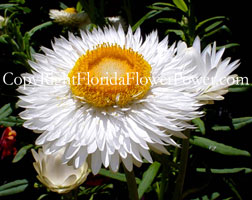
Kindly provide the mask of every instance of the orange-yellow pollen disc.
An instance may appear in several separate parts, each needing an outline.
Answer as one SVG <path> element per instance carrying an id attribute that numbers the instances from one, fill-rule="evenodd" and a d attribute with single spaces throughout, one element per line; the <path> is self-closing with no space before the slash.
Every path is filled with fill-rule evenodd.
<path id="1" fill-rule="evenodd" d="M 76 14 L 77 12 L 75 8 L 66 8 L 64 11 L 71 14 Z"/>
<path id="2" fill-rule="evenodd" d="M 151 84 L 151 66 L 143 58 L 143 56 L 132 50 L 123 48 L 117 45 L 101 44 L 103 45 L 98 45 L 96 49 L 87 52 L 78 59 L 73 68 L 68 75 L 70 81 L 70 85 L 72 93 L 75 97 L 96 107 L 103 107 L 117 105 L 122 107 L 134 100 L 140 99 L 144 97 L 150 88 Z"/>

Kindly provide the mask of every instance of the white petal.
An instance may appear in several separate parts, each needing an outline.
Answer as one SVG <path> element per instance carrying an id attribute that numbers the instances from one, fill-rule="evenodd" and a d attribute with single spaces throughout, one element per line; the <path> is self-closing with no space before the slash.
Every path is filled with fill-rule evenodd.
<path id="1" fill-rule="evenodd" d="M 91 166 L 92 172 L 94 175 L 98 174 L 99 170 L 100 171 L 102 163 L 101 158 L 101 153 L 98 149 L 92 154 L 91 161 Z"/>

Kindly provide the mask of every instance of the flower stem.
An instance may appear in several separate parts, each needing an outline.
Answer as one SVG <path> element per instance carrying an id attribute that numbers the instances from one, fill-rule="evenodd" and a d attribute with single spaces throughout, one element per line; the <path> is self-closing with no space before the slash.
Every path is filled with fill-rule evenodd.
<path id="1" fill-rule="evenodd" d="M 189 144 L 190 132 L 191 131 L 187 130 L 183 133 L 188 137 L 185 139 L 183 139 L 182 144 L 182 146 L 180 158 L 180 162 L 179 173 L 177 177 L 176 182 L 173 198 L 172 200 L 180 200 L 182 199 L 182 195 L 184 184 L 186 172 L 188 159 Z"/>
<path id="2" fill-rule="evenodd" d="M 139 200 L 138 191 L 135 177 L 133 169 L 131 172 L 128 171 L 124 165 L 123 166 L 127 182 L 128 189 L 129 195 L 129 199 L 132 200 Z"/>
<path id="3" fill-rule="evenodd" d="M 164 166 L 161 167 L 163 167 L 161 179 L 161 185 L 160 189 L 159 200 L 164 200 L 164 195 L 168 184 L 167 177 L 166 172 L 167 174 L 167 172 Z"/>

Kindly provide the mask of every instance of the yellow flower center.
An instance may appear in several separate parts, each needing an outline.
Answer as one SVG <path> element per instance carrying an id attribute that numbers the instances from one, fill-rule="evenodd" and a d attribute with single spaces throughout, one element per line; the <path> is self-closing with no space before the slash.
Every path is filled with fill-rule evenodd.
<path id="1" fill-rule="evenodd" d="M 150 88 L 151 84 L 151 66 L 142 58 L 144 57 L 131 49 L 125 49 L 117 45 L 101 44 L 103 45 L 98 45 L 96 49 L 87 52 L 78 59 L 73 68 L 68 75 L 70 82 L 70 87 L 73 95 L 80 100 L 91 104 L 97 107 L 103 107 L 117 105 L 122 107 L 134 100 L 143 98 Z"/>
<path id="2" fill-rule="evenodd" d="M 71 14 L 76 14 L 77 12 L 75 8 L 66 8 L 64 11 Z"/>

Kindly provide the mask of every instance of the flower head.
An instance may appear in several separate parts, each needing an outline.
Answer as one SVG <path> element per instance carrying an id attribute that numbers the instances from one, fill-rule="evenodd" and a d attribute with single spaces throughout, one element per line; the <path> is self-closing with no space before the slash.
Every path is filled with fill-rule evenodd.
<path id="1" fill-rule="evenodd" d="M 8 18 L 6 18 L 0 15 L 0 29 L 2 29 L 5 25 L 6 27 L 7 21 L 8 23 Z M 1 33 L 0 32 L 0 34 L 1 34 Z"/>
<path id="2" fill-rule="evenodd" d="M 3 18 L 0 14 L 0 30 L 2 27 L 5 19 L 4 18 L 4 16 Z"/>
<path id="3" fill-rule="evenodd" d="M 76 8 L 68 8 L 64 10 L 61 10 L 51 9 L 49 13 L 50 18 L 54 20 L 57 23 L 64 25 L 76 27 L 83 28 L 89 24 L 91 23 L 87 13 L 83 12 L 79 12 L 79 13 L 74 9 Z"/>
<path id="4" fill-rule="evenodd" d="M 188 66 L 190 62 L 183 62 L 184 55 L 178 54 L 174 44 L 169 48 L 167 38 L 161 41 L 158 40 L 157 32 L 153 32 L 143 39 L 139 28 L 133 34 L 130 27 L 126 35 L 121 26 L 117 29 L 111 27 L 102 29 L 96 29 L 91 32 L 81 32 L 81 37 L 77 37 L 70 33 L 68 41 L 64 38 L 56 39 L 52 50 L 42 47 L 45 55 L 39 54 L 34 55 L 35 62 L 29 62 L 34 71 L 30 74 L 25 74 L 26 78 L 40 82 L 44 81 L 44 84 L 32 84 L 25 88 L 21 86 L 18 91 L 24 95 L 20 97 L 19 106 L 27 109 L 19 115 L 26 120 L 24 126 L 37 132 L 42 133 L 36 141 L 36 145 L 42 145 L 46 154 L 52 154 L 64 147 L 63 163 L 71 162 L 78 169 L 87 159 L 94 175 L 98 173 L 102 164 L 114 171 L 118 170 L 121 160 L 128 170 L 132 170 L 133 164 L 140 166 L 144 158 L 149 162 L 153 161 L 148 151 L 152 150 L 158 153 L 168 153 L 164 145 L 177 145 L 171 136 L 184 137 L 181 131 L 192 126 L 186 122 L 197 117 L 201 114 L 197 109 L 201 106 L 195 98 L 195 94 L 185 91 L 182 80 L 191 70 Z M 58 79 L 63 73 L 69 81 L 65 84 L 60 81 L 56 84 L 49 84 L 50 80 L 46 75 L 43 81 L 41 75 L 50 72 L 50 78 Z M 175 84 L 173 80 L 164 85 L 165 80 L 173 79 L 174 73 L 183 72 L 181 77 L 177 80 L 179 84 Z"/>
<path id="5" fill-rule="evenodd" d="M 180 44 L 179 52 L 186 52 L 185 60 L 191 60 L 190 68 L 192 69 L 192 73 L 197 77 L 196 81 L 192 81 L 190 85 L 189 84 L 189 89 L 191 92 L 198 93 L 197 98 L 202 103 L 211 103 L 215 100 L 222 100 L 225 98 L 222 96 L 228 92 L 228 87 L 238 82 L 235 74 L 230 75 L 239 65 L 239 60 L 234 61 L 230 63 L 231 58 L 227 58 L 224 60 L 221 59 L 223 55 L 225 49 L 223 48 L 218 51 L 216 49 L 216 43 L 209 45 L 201 52 L 201 46 L 199 37 L 197 37 L 194 42 L 192 47 L 188 48 L 184 42 Z"/>
<path id="6" fill-rule="evenodd" d="M 12 130 L 12 128 L 11 127 L 7 127 L 2 134 L 0 141 L 0 145 L 1 159 L 3 159 L 8 156 L 12 155 L 16 155 L 17 151 L 17 150 L 14 146 L 14 145 L 16 141 L 16 131 Z"/>
<path id="7" fill-rule="evenodd" d="M 70 165 L 70 166 L 66 164 L 62 164 L 61 159 L 64 152 L 63 150 L 60 151 L 56 153 L 49 155 L 44 154 L 43 150 L 39 149 L 38 153 L 34 150 L 32 148 L 32 153 L 34 157 L 36 162 L 34 162 L 34 167 L 38 174 L 37 178 L 49 189 L 54 192 L 61 193 L 66 193 L 70 191 L 83 183 L 86 179 L 89 173 L 88 167 L 87 163 L 84 163 L 77 169 Z"/>
<path id="8" fill-rule="evenodd" d="M 106 18 L 110 24 L 116 28 L 117 29 L 118 29 L 119 25 L 121 25 L 125 31 L 127 28 L 127 26 L 125 20 L 120 16 L 114 16 L 112 17 L 106 17 Z"/>

